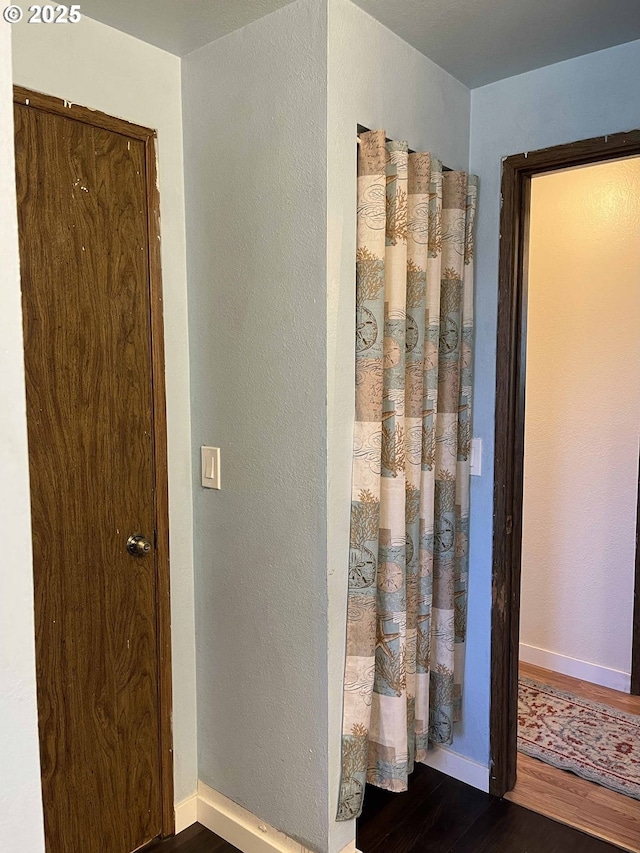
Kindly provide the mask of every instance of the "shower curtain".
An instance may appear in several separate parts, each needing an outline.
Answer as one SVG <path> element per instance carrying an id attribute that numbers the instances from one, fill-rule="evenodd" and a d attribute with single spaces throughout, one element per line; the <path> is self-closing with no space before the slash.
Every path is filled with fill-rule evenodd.
<path id="1" fill-rule="evenodd" d="M 478 179 L 463 172 L 443 170 L 441 162 L 426 153 L 409 153 L 405 142 L 385 142 L 384 130 L 361 134 L 358 163 L 356 290 L 356 407 L 354 436 L 342 752 L 342 775 L 337 818 L 346 821 L 361 812 L 365 781 L 392 791 L 405 791 L 415 761 L 424 761 L 430 745 L 452 743 L 454 722 L 460 719 L 467 607 L 473 315 L 473 229 Z"/>

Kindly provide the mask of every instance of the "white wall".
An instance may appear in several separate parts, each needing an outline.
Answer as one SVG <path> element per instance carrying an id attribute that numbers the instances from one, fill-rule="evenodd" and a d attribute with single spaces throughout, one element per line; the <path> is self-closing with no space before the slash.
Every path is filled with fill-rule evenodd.
<path id="1" fill-rule="evenodd" d="M 496 82 L 472 91 L 470 169 L 480 176 L 476 240 L 476 325 L 474 419 L 474 433 L 484 438 L 483 477 L 472 479 L 471 505 L 469 622 L 476 641 L 473 650 L 468 653 L 468 667 L 474 671 L 474 680 L 480 687 L 475 697 L 475 715 L 479 723 L 472 747 L 477 759 L 486 761 L 489 751 L 489 733 L 491 577 L 494 441 L 495 367 L 501 161 L 507 155 L 640 127 L 640 40 Z"/>
<path id="2" fill-rule="evenodd" d="M 332 818 L 335 813 L 339 767 L 339 735 L 341 726 L 346 610 L 347 563 L 351 490 L 351 461 L 354 409 L 354 360 L 353 335 L 355 310 L 356 162 L 356 125 L 385 129 L 390 138 L 407 140 L 413 149 L 432 152 L 452 168 L 467 170 L 469 153 L 470 90 L 348 0 L 329 0 L 328 123 L 328 278 L 327 361 L 328 387 L 328 500 L 330 721 Z M 477 640 L 474 621 L 470 620 L 468 645 L 470 660 L 466 674 L 464 722 L 457 726 L 452 750 L 486 764 L 486 750 L 474 754 L 473 743 L 477 739 L 475 705 L 485 686 L 477 680 L 473 659 Z M 463 767 L 448 762 L 446 770 L 486 788 L 486 772 L 474 765 Z M 475 578 L 470 576 L 470 595 L 475 595 Z"/>
<path id="3" fill-rule="evenodd" d="M 529 255 L 521 623 L 521 658 L 560 667 L 570 675 L 595 678 L 597 683 L 629 689 L 630 680 L 640 419 L 640 157 L 536 176 L 532 181 Z"/>
<path id="4" fill-rule="evenodd" d="M 190 416 L 181 107 L 180 59 L 86 17 L 78 24 L 62 26 L 31 26 L 23 22 L 13 28 L 14 83 L 157 129 L 158 168 L 161 210 L 161 247 L 164 303 L 169 477 L 173 691 L 174 769 L 176 803 L 195 792 L 197 779 L 196 754 L 195 661 L 193 582 L 192 505 L 190 470 Z"/>
<path id="5" fill-rule="evenodd" d="M 19 269 L 13 134 L 13 106 L 10 25 L 0 22 L 0 256 L 3 273 L 0 297 L 0 539 L 2 545 L 2 564 L 0 568 L 0 754 L 2 758 L 0 777 L 0 836 L 4 853 L 41 852 L 44 848 L 36 701 L 35 658 L 29 484 L 23 356 L 21 300 Z"/>
<path id="6" fill-rule="evenodd" d="M 278 829 L 315 850 L 329 851 L 327 759 L 326 393 L 326 13 L 320 0 L 299 0 L 187 56 L 183 61 L 183 80 L 192 400 L 196 593 L 199 776 L 202 781 Z M 201 489 L 198 447 L 204 443 L 221 447 L 222 491 Z"/>

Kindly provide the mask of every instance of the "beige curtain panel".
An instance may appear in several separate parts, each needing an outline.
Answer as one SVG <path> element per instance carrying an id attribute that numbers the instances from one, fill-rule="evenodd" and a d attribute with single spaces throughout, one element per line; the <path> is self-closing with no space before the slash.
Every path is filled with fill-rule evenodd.
<path id="1" fill-rule="evenodd" d="M 452 743 L 454 722 L 460 718 L 467 609 L 473 317 L 473 229 L 478 179 L 463 172 L 442 170 L 442 164 L 428 153 L 409 153 L 405 142 L 386 142 L 384 129 L 361 134 L 358 163 L 356 290 L 356 410 L 354 434 L 346 664 L 345 668 L 341 786 L 337 819 L 351 819 L 361 812 L 365 781 L 392 791 L 405 791 L 415 761 L 424 761 L 431 745 Z"/>

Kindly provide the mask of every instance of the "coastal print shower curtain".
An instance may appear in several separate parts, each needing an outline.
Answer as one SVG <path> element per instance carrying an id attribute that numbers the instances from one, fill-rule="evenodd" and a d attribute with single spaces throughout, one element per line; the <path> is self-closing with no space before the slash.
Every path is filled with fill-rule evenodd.
<path id="1" fill-rule="evenodd" d="M 361 812 L 365 781 L 392 791 L 405 791 L 415 761 L 424 761 L 430 745 L 452 743 L 453 723 L 460 718 L 467 604 L 473 312 L 473 229 L 478 179 L 463 172 L 447 171 L 429 153 L 409 153 L 405 142 L 385 142 L 384 130 L 361 134 L 358 161 L 356 290 L 356 406 L 353 457 L 346 664 L 345 668 L 341 784 L 337 819 L 351 819 Z"/>

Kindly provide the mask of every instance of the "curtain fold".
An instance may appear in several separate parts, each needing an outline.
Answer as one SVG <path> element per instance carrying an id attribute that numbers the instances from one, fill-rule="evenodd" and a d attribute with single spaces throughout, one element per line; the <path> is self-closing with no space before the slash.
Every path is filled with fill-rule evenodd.
<path id="1" fill-rule="evenodd" d="M 358 163 L 356 287 L 356 387 L 342 752 L 342 776 L 337 819 L 353 819 L 361 812 L 365 781 L 393 791 L 404 791 L 415 761 L 425 761 L 430 744 L 450 744 L 461 709 L 468 580 L 469 476 L 471 425 L 473 305 L 473 229 L 478 179 L 463 172 L 443 172 L 442 164 L 428 153 L 409 154 L 406 142 L 385 142 L 384 130 L 361 134 Z"/>

